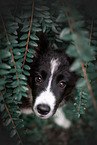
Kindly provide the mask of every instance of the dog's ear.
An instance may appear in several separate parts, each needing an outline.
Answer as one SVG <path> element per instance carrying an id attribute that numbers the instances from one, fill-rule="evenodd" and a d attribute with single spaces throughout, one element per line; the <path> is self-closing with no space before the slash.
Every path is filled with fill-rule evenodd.
<path id="1" fill-rule="evenodd" d="M 40 31 L 37 35 L 39 39 L 38 44 L 38 52 L 41 53 L 46 52 L 49 48 L 50 46 L 48 38 L 46 33 L 41 32 Z"/>
<path id="2" fill-rule="evenodd" d="M 44 54 L 42 53 L 47 52 L 48 49 L 49 51 L 50 47 L 51 49 L 50 44 L 46 33 L 41 32 L 37 32 L 39 33 L 36 33 L 36 35 L 39 39 L 39 40 L 35 42 L 38 44 L 38 47 L 34 47 L 29 45 L 29 48 L 33 49 L 35 52 L 34 56 L 37 58 L 39 54 Z"/>

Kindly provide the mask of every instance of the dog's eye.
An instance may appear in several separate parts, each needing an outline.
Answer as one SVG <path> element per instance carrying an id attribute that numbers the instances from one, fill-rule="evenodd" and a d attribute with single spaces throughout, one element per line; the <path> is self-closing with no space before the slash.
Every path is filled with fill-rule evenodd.
<path id="1" fill-rule="evenodd" d="M 42 82 L 42 80 L 41 76 L 36 76 L 35 79 L 36 82 Z"/>
<path id="2" fill-rule="evenodd" d="M 61 88 L 65 88 L 66 87 L 66 83 L 62 81 L 63 82 L 59 82 L 59 85 Z"/>

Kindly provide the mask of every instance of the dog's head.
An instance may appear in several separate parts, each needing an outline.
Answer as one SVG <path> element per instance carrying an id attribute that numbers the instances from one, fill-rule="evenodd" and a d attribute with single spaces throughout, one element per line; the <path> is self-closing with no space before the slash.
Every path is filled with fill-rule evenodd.
<path id="1" fill-rule="evenodd" d="M 56 111 L 58 107 L 64 100 L 67 101 L 71 95 L 76 82 L 77 78 L 75 73 L 70 72 L 71 59 L 66 55 L 65 51 L 53 50 L 49 44 L 48 40 L 47 40 L 45 35 L 41 35 L 40 39 L 40 43 L 39 48 L 36 53 L 36 57 L 34 57 L 33 62 L 31 66 L 29 81 L 28 82 L 32 90 L 33 102 L 32 101 L 33 106 L 32 108 L 34 112 L 38 117 L 43 118 L 48 118 L 52 116 Z"/>

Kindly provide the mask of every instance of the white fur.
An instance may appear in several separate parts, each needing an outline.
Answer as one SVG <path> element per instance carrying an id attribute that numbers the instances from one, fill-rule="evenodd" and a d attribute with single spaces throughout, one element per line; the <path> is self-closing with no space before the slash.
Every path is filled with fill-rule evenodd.
<path id="1" fill-rule="evenodd" d="M 71 126 L 71 122 L 67 119 L 63 111 L 62 112 L 62 108 L 58 108 L 56 113 L 53 118 L 54 118 L 54 122 L 58 125 L 66 129 L 70 127 Z"/>
<path id="2" fill-rule="evenodd" d="M 40 115 L 42 115 L 38 113 L 37 109 L 37 105 L 41 104 L 45 104 L 51 107 L 49 108 L 51 109 L 49 113 L 43 117 L 40 118 L 42 118 L 46 119 L 47 118 L 51 116 L 52 116 L 54 107 L 55 105 L 55 97 L 52 92 L 46 91 L 44 92 L 42 92 L 39 97 L 38 96 L 35 102 L 35 104 L 33 108 L 33 109 L 36 114 L 36 115 L 40 117 Z"/>
<path id="3" fill-rule="evenodd" d="M 54 72 L 56 71 L 60 63 L 58 60 L 59 59 L 52 59 L 50 63 L 51 67 L 51 76 L 50 76 L 48 85 L 47 90 L 50 90 L 51 86 L 51 84 L 53 77 Z"/>
<path id="4" fill-rule="evenodd" d="M 22 108 L 21 111 L 21 113 L 23 113 L 27 115 L 34 113 L 33 112 L 31 108 Z"/>

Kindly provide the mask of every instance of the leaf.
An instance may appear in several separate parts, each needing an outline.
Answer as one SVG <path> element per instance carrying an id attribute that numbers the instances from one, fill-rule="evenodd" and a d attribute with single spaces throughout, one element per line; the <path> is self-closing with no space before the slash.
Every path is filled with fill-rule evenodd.
<path id="1" fill-rule="evenodd" d="M 29 45 L 36 47 L 39 45 L 37 43 L 33 41 L 29 41 Z"/>
<path id="2" fill-rule="evenodd" d="M 22 88 L 17 86 L 14 90 L 13 93 L 14 93 L 18 94 L 17 96 L 18 98 L 19 92 L 20 94 L 21 89 Z"/>
<path id="3" fill-rule="evenodd" d="M 12 69 L 11 68 L 10 73 L 16 73 L 16 69 Z"/>
<path id="4" fill-rule="evenodd" d="M 4 75 L 9 74 L 9 71 L 5 70 L 0 70 L 0 75 Z"/>
<path id="5" fill-rule="evenodd" d="M 22 41 L 19 45 L 19 47 L 21 47 L 26 46 L 27 42 L 26 41 Z"/>
<path id="6" fill-rule="evenodd" d="M 43 20 L 42 27 L 44 33 L 46 30 L 46 25 Z"/>
<path id="7" fill-rule="evenodd" d="M 25 46 L 24 48 L 22 48 L 21 47 L 20 52 L 25 52 L 25 48 L 26 50 Z"/>
<path id="8" fill-rule="evenodd" d="M 80 20 L 71 25 L 71 27 L 75 29 L 78 28 L 84 27 L 84 21 Z"/>
<path id="9" fill-rule="evenodd" d="M 34 35 L 30 35 L 30 38 L 33 40 L 39 40 L 39 39 L 36 35 L 32 34 Z"/>
<path id="10" fill-rule="evenodd" d="M 15 87 L 19 86 L 19 82 L 17 80 L 13 82 L 10 84 L 14 87 Z"/>
<path id="11" fill-rule="evenodd" d="M 21 101 L 22 96 L 21 92 L 20 92 L 17 97 L 19 101 L 20 99 Z"/>
<path id="12" fill-rule="evenodd" d="M 15 64 L 16 66 L 17 67 L 22 67 L 22 63 L 18 61 L 17 60 Z"/>
<path id="13" fill-rule="evenodd" d="M 25 92 L 29 90 L 27 87 L 23 86 L 21 86 L 20 90 L 21 88 L 21 91 Z"/>
<path id="14" fill-rule="evenodd" d="M 67 18 L 66 20 L 65 12 L 63 15 L 63 13 L 61 14 L 57 17 L 56 22 L 62 22 L 60 23 L 66 22 Z"/>
<path id="15" fill-rule="evenodd" d="M 60 35 L 60 39 L 67 41 L 70 41 L 72 37 L 71 36 L 70 32 L 70 28 L 65 28 L 61 31 Z"/>
<path id="16" fill-rule="evenodd" d="M 84 87 L 86 84 L 86 80 L 83 78 L 82 78 L 78 80 L 76 86 L 78 88 Z"/>
<path id="17" fill-rule="evenodd" d="M 31 30 L 33 32 L 39 32 L 43 30 L 40 28 L 32 27 Z"/>
<path id="18" fill-rule="evenodd" d="M 53 32 L 57 33 L 58 34 L 59 33 L 54 24 L 53 26 L 52 24 L 52 28 Z"/>
<path id="19" fill-rule="evenodd" d="M 13 49 L 13 53 L 18 54 L 20 55 L 21 53 L 20 54 L 21 49 L 19 49 L 15 48 L 17 49 Z"/>
<path id="20" fill-rule="evenodd" d="M 22 85 L 27 85 L 27 82 L 26 82 L 22 80 L 20 80 L 19 84 Z"/>
<path id="21" fill-rule="evenodd" d="M 18 77 L 23 80 L 27 80 L 27 79 L 23 74 L 19 74 Z"/>
<path id="22" fill-rule="evenodd" d="M 5 109 L 5 105 L 3 103 L 1 106 L 1 111 L 2 113 Z"/>
<path id="23" fill-rule="evenodd" d="M 11 56 L 11 53 L 8 51 L 4 50 L 0 50 L 0 59 L 3 59 Z"/>
<path id="24" fill-rule="evenodd" d="M 29 58 L 33 58 L 33 54 L 29 53 L 27 53 L 27 57 Z"/>
<path id="25" fill-rule="evenodd" d="M 32 49 L 30 47 L 27 51 L 30 53 L 34 54 L 36 52 Z"/>
<path id="26" fill-rule="evenodd" d="M 30 76 L 30 73 L 28 71 L 24 70 L 23 69 L 23 73 L 27 76 Z"/>
<path id="27" fill-rule="evenodd" d="M 0 85 L 4 85 L 6 82 L 4 79 L 0 79 Z"/>
<path id="28" fill-rule="evenodd" d="M 26 61 L 30 63 L 34 61 L 33 60 L 29 58 L 26 58 Z"/>
<path id="29" fill-rule="evenodd" d="M 28 96 L 27 93 L 23 92 L 22 93 L 21 92 L 22 96 L 27 97 Z"/>
<path id="30" fill-rule="evenodd" d="M 7 69 L 11 69 L 11 68 L 8 64 L 4 63 L 1 63 L 0 66 L 0 68 Z"/>
<path id="31" fill-rule="evenodd" d="M 16 131 L 17 130 L 13 129 L 10 134 L 10 136 L 11 138 L 15 136 L 16 135 Z"/>
<path id="32" fill-rule="evenodd" d="M 40 11 L 49 10 L 49 8 L 45 6 L 40 6 L 42 7 L 35 7 L 36 10 L 42 12 Z"/>
<path id="33" fill-rule="evenodd" d="M 17 129 L 22 129 L 24 126 L 24 124 L 17 124 Z"/>
<path id="34" fill-rule="evenodd" d="M 69 45 L 69 46 L 66 51 L 67 54 L 72 57 L 77 57 L 78 55 L 74 45 Z"/>
<path id="35" fill-rule="evenodd" d="M 40 24 L 36 22 L 32 22 L 32 25 L 36 27 L 41 27 L 41 25 Z"/>
<path id="36" fill-rule="evenodd" d="M 27 79 L 23 74 L 19 74 L 18 73 L 18 77 L 23 80 L 27 80 Z M 13 78 L 13 79 L 17 79 L 17 76 L 15 74 Z"/>
<path id="37" fill-rule="evenodd" d="M 48 19 L 43 20 L 47 23 L 52 23 L 52 20 Z"/>
<path id="38" fill-rule="evenodd" d="M 22 72 L 22 68 L 17 68 L 17 73 L 21 73 Z"/>
<path id="39" fill-rule="evenodd" d="M 0 94 L 0 104 L 1 102 L 3 99 L 3 98 Z"/>
<path id="40" fill-rule="evenodd" d="M 24 67 L 26 70 L 30 70 L 31 69 L 30 66 L 26 65 L 24 65 Z"/>
<path id="41" fill-rule="evenodd" d="M 0 86 L 0 91 L 4 90 L 4 86 Z"/>
<path id="42" fill-rule="evenodd" d="M 23 28 L 22 27 L 21 32 L 29 32 L 29 26 L 25 28 Z"/>
<path id="43" fill-rule="evenodd" d="M 5 125 L 7 126 L 11 123 L 11 119 L 9 117 L 7 120 L 6 118 Z"/>
<path id="44" fill-rule="evenodd" d="M 77 58 L 71 66 L 70 69 L 71 71 L 75 71 L 79 69 L 81 66 L 80 60 L 78 59 Z"/>
<path id="45" fill-rule="evenodd" d="M 20 54 L 22 55 L 15 55 L 14 57 L 16 60 L 24 57 L 24 54 Z"/>
<path id="46" fill-rule="evenodd" d="M 24 40 L 28 38 L 28 34 L 25 34 L 21 36 L 20 39 L 20 40 Z"/>

